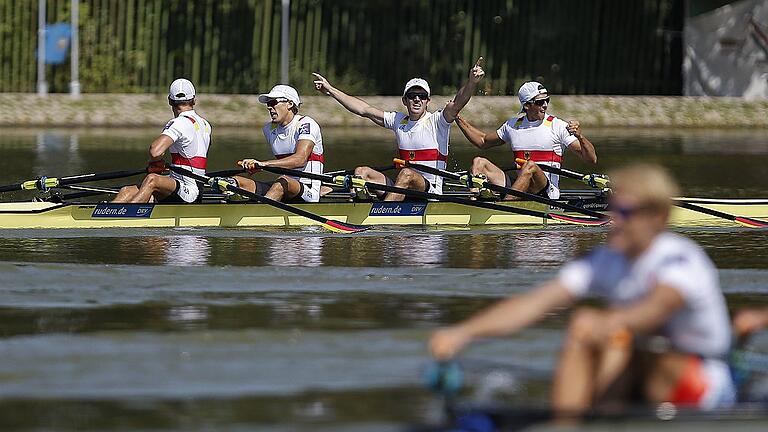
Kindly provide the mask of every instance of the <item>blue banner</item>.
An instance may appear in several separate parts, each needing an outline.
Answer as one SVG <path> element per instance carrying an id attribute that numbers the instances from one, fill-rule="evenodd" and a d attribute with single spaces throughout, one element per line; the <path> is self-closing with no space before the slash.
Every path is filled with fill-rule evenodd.
<path id="1" fill-rule="evenodd" d="M 70 47 L 71 33 L 71 25 L 68 23 L 58 23 L 46 26 L 45 39 L 45 60 L 46 64 L 61 64 L 66 60 L 67 54 Z"/>

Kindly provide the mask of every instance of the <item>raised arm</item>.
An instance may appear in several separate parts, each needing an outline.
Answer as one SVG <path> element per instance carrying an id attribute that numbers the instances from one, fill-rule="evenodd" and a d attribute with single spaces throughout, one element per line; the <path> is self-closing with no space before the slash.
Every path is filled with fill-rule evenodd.
<path id="1" fill-rule="evenodd" d="M 481 63 L 484 57 L 479 57 L 477 61 L 470 71 L 468 80 L 459 90 L 453 100 L 449 102 L 443 110 L 443 116 L 448 123 L 453 122 L 456 118 L 458 114 L 466 105 L 476 90 L 478 84 L 485 74 L 481 66 Z"/>
<path id="2" fill-rule="evenodd" d="M 594 146 L 585 136 L 581 134 L 579 121 L 574 120 L 569 120 L 567 128 L 568 132 L 575 136 L 577 140 L 567 147 L 576 154 L 586 163 L 597 165 L 597 159 L 596 152 Z"/>
<path id="3" fill-rule="evenodd" d="M 345 108 L 349 111 L 362 117 L 368 118 L 379 126 L 384 126 L 384 111 L 376 107 L 370 105 L 363 100 L 346 94 L 342 91 L 331 86 L 327 80 L 321 75 L 317 73 L 313 73 L 315 78 L 314 83 L 316 90 L 334 98 Z"/>
<path id="4" fill-rule="evenodd" d="M 513 333 L 526 327 L 543 318 L 546 314 L 555 309 L 572 303 L 573 298 L 570 292 L 558 281 L 554 280 L 547 283 L 534 290 L 507 299 L 481 312 L 467 320 L 454 326 L 437 331 L 430 340 L 429 347 L 432 354 L 437 360 L 446 360 L 456 355 L 466 344 L 479 337 L 496 336 Z"/>
<path id="5" fill-rule="evenodd" d="M 472 125 L 460 115 L 456 115 L 456 123 L 461 131 L 470 143 L 481 149 L 485 149 L 505 144 L 495 131 L 493 132 L 487 133 L 479 129 Z"/>

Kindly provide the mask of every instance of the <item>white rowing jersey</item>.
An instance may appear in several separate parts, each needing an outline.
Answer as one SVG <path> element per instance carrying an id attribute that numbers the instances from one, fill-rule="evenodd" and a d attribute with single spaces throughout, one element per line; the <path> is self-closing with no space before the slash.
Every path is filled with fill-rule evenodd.
<path id="1" fill-rule="evenodd" d="M 637 259 L 630 261 L 624 255 L 604 246 L 596 249 L 587 256 L 567 264 L 560 272 L 559 279 L 575 297 L 596 296 L 604 298 L 611 304 L 624 305 L 637 301 L 646 295 L 658 284 L 676 289 L 685 301 L 685 305 L 659 330 L 659 334 L 667 337 L 675 350 L 687 353 L 695 353 L 707 358 L 724 359 L 730 348 L 730 322 L 723 294 L 720 289 L 717 271 L 705 252 L 695 242 L 676 234 L 665 232 L 657 236 L 647 250 Z"/>
<path id="2" fill-rule="evenodd" d="M 520 117 L 507 120 L 497 131 L 497 135 L 506 143 L 510 145 L 515 157 L 534 161 L 538 164 L 542 164 L 560 168 L 565 149 L 578 139 L 567 131 L 567 122 L 549 114 L 542 120 L 530 122 L 523 113 Z M 545 172 L 550 184 L 547 191 L 549 198 L 556 199 L 560 197 L 559 181 L 559 175 Z"/>
<path id="3" fill-rule="evenodd" d="M 190 170 L 196 174 L 205 175 L 207 163 L 207 155 L 211 138 L 211 125 L 193 110 L 181 112 L 177 117 L 169 121 L 161 133 L 175 140 L 169 149 L 171 156 L 171 165 Z M 177 193 L 185 202 L 193 202 L 199 197 L 199 189 L 196 181 L 171 171 L 170 176 L 179 182 L 179 189 Z"/>
<path id="4" fill-rule="evenodd" d="M 428 166 L 440 169 L 446 169 L 451 124 L 445 120 L 442 109 L 431 113 L 427 112 L 417 121 L 411 121 L 407 114 L 399 112 L 385 112 L 383 118 L 385 127 L 394 131 L 401 159 L 411 161 Z M 421 173 L 430 185 L 430 192 L 442 194 L 442 177 L 427 173 Z"/>
<path id="5" fill-rule="evenodd" d="M 303 140 L 308 140 L 315 144 L 306 165 L 298 170 L 310 173 L 322 174 L 324 169 L 324 153 L 320 126 L 315 120 L 308 116 L 294 115 L 293 119 L 285 127 L 268 121 L 263 128 L 264 135 L 276 159 L 281 159 L 295 154 L 298 141 Z M 319 201 L 321 184 L 319 180 L 293 177 L 305 185 L 304 192 L 301 197 L 304 201 L 313 202 Z"/>

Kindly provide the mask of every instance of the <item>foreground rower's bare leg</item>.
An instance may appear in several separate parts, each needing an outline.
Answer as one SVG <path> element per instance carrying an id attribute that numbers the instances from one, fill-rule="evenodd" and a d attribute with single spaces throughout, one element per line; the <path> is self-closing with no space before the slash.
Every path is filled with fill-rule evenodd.
<path id="1" fill-rule="evenodd" d="M 368 182 L 387 185 L 387 180 L 386 176 L 382 173 L 371 168 L 367 166 L 361 166 L 356 168 L 355 167 L 354 175 L 359 177 L 365 181 Z M 384 197 L 387 194 L 379 191 L 375 191 L 376 195 L 380 198 Z"/>
<path id="2" fill-rule="evenodd" d="M 394 185 L 399 188 L 421 191 L 427 190 L 427 184 L 425 178 L 418 172 L 410 168 L 404 168 L 399 172 Z M 405 198 L 405 194 L 389 193 L 385 197 L 385 201 L 403 201 Z"/>
<path id="3" fill-rule="evenodd" d="M 176 190 L 177 184 L 176 180 L 169 177 L 156 174 L 148 174 L 145 178 L 137 193 L 130 201 L 132 203 L 148 203 L 153 196 L 158 201 L 171 195 Z"/>
<path id="4" fill-rule="evenodd" d="M 537 194 L 545 188 L 547 184 L 547 178 L 543 171 L 534 162 L 529 160 L 518 170 L 516 179 L 511 187 L 512 189 L 533 194 Z M 507 195 L 504 200 L 519 200 L 520 198 L 511 195 Z"/>
<path id="5" fill-rule="evenodd" d="M 554 377 L 552 397 L 552 406 L 555 412 L 564 419 L 572 418 L 586 411 L 592 403 L 595 387 L 595 374 L 597 362 L 596 351 L 591 341 L 590 334 L 599 315 L 596 311 L 588 309 L 579 309 L 573 313 L 560 355 L 557 370 Z"/>
<path id="6" fill-rule="evenodd" d="M 126 186 L 121 188 L 119 192 L 116 196 L 111 202 L 114 203 L 129 203 L 133 198 L 139 191 L 139 187 L 134 185 Z"/>

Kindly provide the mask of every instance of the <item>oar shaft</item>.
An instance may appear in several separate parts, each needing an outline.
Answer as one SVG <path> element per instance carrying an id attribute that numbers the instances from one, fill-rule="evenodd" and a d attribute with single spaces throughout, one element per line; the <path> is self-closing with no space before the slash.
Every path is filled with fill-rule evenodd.
<path id="1" fill-rule="evenodd" d="M 563 202 L 559 202 L 551 199 L 540 196 L 493 184 L 487 181 L 483 181 L 483 186 L 495 192 L 516 196 L 516 197 L 545 204 L 555 208 L 560 208 L 583 214 L 600 219 L 607 219 L 606 215 L 595 211 L 574 206 Z M 462 180 L 462 176 L 458 174 L 424 165 L 407 161 L 404 161 L 405 165 L 414 169 L 428 173 L 451 179 Z"/>
<path id="2" fill-rule="evenodd" d="M 24 190 L 44 189 L 81 183 L 93 181 L 97 181 L 115 179 L 129 177 L 146 173 L 146 169 L 140 170 L 128 170 L 100 173 L 95 173 L 67 176 L 58 178 L 54 177 L 39 177 L 39 178 L 5 186 L 0 186 L 0 193 L 13 191 Z"/>

